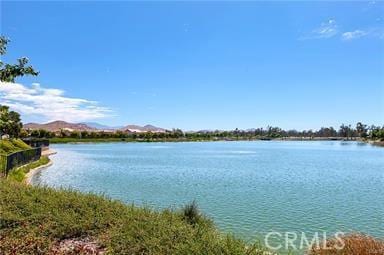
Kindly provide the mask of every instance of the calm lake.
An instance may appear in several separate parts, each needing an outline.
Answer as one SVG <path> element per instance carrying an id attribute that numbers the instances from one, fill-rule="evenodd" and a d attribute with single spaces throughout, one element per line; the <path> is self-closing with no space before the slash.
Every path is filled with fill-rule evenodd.
<path id="1" fill-rule="evenodd" d="M 91 144 L 64 144 L 50 146 L 59 153 L 51 157 L 54 164 L 36 175 L 32 180 L 34 184 L 42 184 L 57 187 L 70 187 L 83 191 L 102 193 L 125 202 L 141 205 L 148 205 L 154 208 L 178 208 L 195 199 L 203 212 L 214 220 L 219 229 L 233 233 L 249 241 L 261 236 L 270 231 L 308 233 L 323 231 L 331 233 L 339 231 L 359 231 L 378 237 L 384 237 L 384 149 L 359 142 L 319 141 L 308 142 L 256 141 L 254 142 L 205 142 L 175 143 L 113 143 Z"/>

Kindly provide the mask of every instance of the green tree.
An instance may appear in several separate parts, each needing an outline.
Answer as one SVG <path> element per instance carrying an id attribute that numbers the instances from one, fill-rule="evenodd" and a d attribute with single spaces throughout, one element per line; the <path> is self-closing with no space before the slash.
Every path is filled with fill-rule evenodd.
<path id="1" fill-rule="evenodd" d="M 26 75 L 30 75 L 37 76 L 38 72 L 34 70 L 33 66 L 27 65 L 29 61 L 27 57 L 23 57 L 18 59 L 17 60 L 17 64 L 7 64 L 3 63 L 0 59 L 0 81 L 5 82 L 15 82 L 16 77 L 20 77 Z M 0 36 L 0 55 L 6 55 L 7 45 L 9 43 L 9 39 L 3 36 Z"/>
<path id="2" fill-rule="evenodd" d="M 369 129 L 370 131 L 369 130 L 369 135 L 371 139 L 384 139 L 384 125 L 383 127 L 377 126 L 372 125 Z"/>
<path id="3" fill-rule="evenodd" d="M 367 137 L 367 133 L 368 129 L 367 130 L 367 125 L 365 125 L 360 122 L 359 121 L 356 125 L 356 131 L 360 137 L 365 137 L 363 138 Z"/>
<path id="4" fill-rule="evenodd" d="M 24 129 L 21 129 L 19 136 L 21 138 L 25 138 L 29 136 L 28 132 Z"/>
<path id="5" fill-rule="evenodd" d="M 348 139 L 351 135 L 351 128 L 349 124 L 349 126 L 342 124 L 340 127 L 339 132 L 338 132 L 340 137 L 345 137 L 348 141 Z"/>
<path id="6" fill-rule="evenodd" d="M 8 134 L 11 137 L 19 137 L 20 131 L 21 131 L 22 125 L 19 113 L 13 111 L 9 111 L 9 107 L 7 106 L 0 105 L 0 135 Z"/>

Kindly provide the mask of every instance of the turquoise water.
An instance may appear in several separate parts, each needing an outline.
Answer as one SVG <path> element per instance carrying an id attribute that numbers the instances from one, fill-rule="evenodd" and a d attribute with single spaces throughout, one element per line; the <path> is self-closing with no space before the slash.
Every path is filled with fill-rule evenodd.
<path id="1" fill-rule="evenodd" d="M 59 153 L 51 157 L 54 164 L 33 177 L 33 184 L 45 184 L 56 187 L 70 187 L 84 191 L 103 193 L 111 197 L 130 203 L 150 205 L 155 208 L 178 207 L 195 199 L 204 213 L 213 219 L 221 230 L 233 233 L 250 241 L 261 237 L 266 233 L 272 231 L 284 232 L 313 233 L 317 231 L 338 232 L 357 231 L 384 238 L 384 148 L 376 147 L 364 143 L 331 141 L 319 142 L 300 142 L 257 141 L 253 142 L 136 143 L 70 144 L 51 146 Z"/>

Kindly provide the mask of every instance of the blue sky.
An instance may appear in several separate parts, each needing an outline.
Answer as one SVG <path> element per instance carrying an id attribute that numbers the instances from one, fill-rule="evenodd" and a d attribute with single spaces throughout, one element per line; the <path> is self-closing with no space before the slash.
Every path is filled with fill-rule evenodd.
<path id="1" fill-rule="evenodd" d="M 287 128 L 306 129 L 362 121 L 371 124 L 384 124 L 384 2 L 184 2 L 33 2 L 1 2 L 1 33 L 12 40 L 4 60 L 10 62 L 21 56 L 28 56 L 32 63 L 40 72 L 40 76 L 18 79 L 15 87 L 4 86 L 0 93 L 0 102 L 22 112 L 24 122 L 34 121 L 43 122 L 59 118 L 74 122 L 91 121 L 112 125 L 137 124 L 152 124 L 168 128 L 178 127 L 186 130 L 250 128 L 271 125 Z"/>

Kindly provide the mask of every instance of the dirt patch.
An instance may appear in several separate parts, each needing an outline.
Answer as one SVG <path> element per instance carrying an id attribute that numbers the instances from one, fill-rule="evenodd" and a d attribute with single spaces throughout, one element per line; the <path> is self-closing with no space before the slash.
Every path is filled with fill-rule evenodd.
<path id="1" fill-rule="evenodd" d="M 101 246 L 98 242 L 88 237 L 84 237 L 86 238 L 77 238 L 65 239 L 58 242 L 52 247 L 50 254 L 61 255 L 65 254 L 66 255 L 84 254 L 91 255 L 102 255 L 106 253 L 106 249 Z"/>

